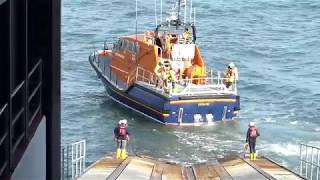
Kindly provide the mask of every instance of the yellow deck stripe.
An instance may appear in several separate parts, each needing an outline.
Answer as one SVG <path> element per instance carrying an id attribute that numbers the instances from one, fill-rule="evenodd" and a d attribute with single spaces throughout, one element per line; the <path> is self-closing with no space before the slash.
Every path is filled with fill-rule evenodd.
<path id="1" fill-rule="evenodd" d="M 236 99 L 198 99 L 194 100 L 183 100 L 171 101 L 170 104 L 186 104 L 199 103 L 203 103 L 218 102 L 236 102 Z"/>

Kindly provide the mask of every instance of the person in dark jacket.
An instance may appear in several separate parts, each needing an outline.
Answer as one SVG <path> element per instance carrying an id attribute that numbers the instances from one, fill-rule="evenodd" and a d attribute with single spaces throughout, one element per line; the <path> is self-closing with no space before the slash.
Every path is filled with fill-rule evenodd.
<path id="1" fill-rule="evenodd" d="M 120 120 L 114 130 L 114 140 L 115 140 L 117 144 L 116 155 L 116 159 L 122 159 L 122 160 L 127 158 L 126 147 L 127 142 L 130 140 L 129 135 L 129 133 L 127 129 L 127 120 Z"/>
<path id="2" fill-rule="evenodd" d="M 260 135 L 256 127 L 254 122 L 250 122 L 249 125 L 249 127 L 247 131 L 246 142 L 247 143 L 249 144 L 250 152 L 250 160 L 256 160 L 256 150 L 255 148 L 256 144 L 256 140 L 259 135 L 260 137 Z"/>

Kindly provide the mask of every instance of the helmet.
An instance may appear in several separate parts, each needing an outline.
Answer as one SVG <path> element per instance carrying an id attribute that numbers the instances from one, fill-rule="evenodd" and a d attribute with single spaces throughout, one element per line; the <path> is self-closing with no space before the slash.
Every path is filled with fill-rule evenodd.
<path id="1" fill-rule="evenodd" d="M 127 120 L 123 119 L 124 120 L 119 120 L 118 124 L 120 125 L 121 124 L 127 125 Z"/>
<path id="2" fill-rule="evenodd" d="M 250 122 L 249 125 L 250 127 L 254 127 L 255 126 L 255 122 Z"/>
<path id="3" fill-rule="evenodd" d="M 231 63 L 229 63 L 228 67 L 233 68 L 235 67 L 235 65 L 232 61 Z"/>

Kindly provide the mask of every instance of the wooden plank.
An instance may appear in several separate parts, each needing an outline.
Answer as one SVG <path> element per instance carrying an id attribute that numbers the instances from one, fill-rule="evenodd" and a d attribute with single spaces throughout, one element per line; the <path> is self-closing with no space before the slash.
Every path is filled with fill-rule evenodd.
<path id="1" fill-rule="evenodd" d="M 265 158 L 260 158 L 255 161 L 252 161 L 252 163 L 259 167 L 261 170 L 267 173 L 271 176 L 276 179 L 284 180 L 286 179 L 299 180 L 303 179 L 303 178 L 287 169 L 286 168 L 279 165 L 272 161 Z"/>
<path id="2" fill-rule="evenodd" d="M 236 160 L 232 160 L 225 162 L 222 163 L 222 164 L 226 170 L 231 176 L 233 179 L 242 180 L 254 179 L 257 180 L 266 180 L 267 178 L 258 172 L 258 171 L 241 159 L 234 159 Z"/>
<path id="3" fill-rule="evenodd" d="M 210 168 L 210 165 L 203 164 L 201 165 L 195 165 L 193 166 L 196 178 L 196 179 L 201 180 L 211 179 L 214 180 L 220 180 L 220 178 L 218 174 L 214 169 L 212 165 L 212 168 Z"/>
<path id="4" fill-rule="evenodd" d="M 271 180 L 278 179 L 282 180 L 289 179 L 298 180 L 302 179 L 298 175 L 270 160 L 264 158 L 260 158 L 255 161 L 246 160 L 235 156 L 227 159 L 199 164 L 193 165 L 192 167 L 160 161 L 155 159 L 144 157 L 130 157 L 124 161 L 113 159 L 113 156 L 108 156 L 98 161 L 90 167 L 80 179 L 80 180 L 93 179 L 104 179 L 109 175 L 108 179 L 129 180 L 133 179 L 150 180 L 169 180 L 173 179 L 178 180 L 189 179 L 208 180 L 206 179 L 217 180 L 227 180 L 234 179 L 241 180 L 254 179 L 263 180 L 267 179 Z"/>
<path id="5" fill-rule="evenodd" d="M 131 161 L 132 159 L 133 158 L 129 157 L 121 163 L 120 166 L 119 166 L 105 179 L 110 180 L 115 180 L 120 176 L 122 172 Z"/>
<path id="6" fill-rule="evenodd" d="M 266 172 L 254 163 L 254 162 L 258 160 L 258 159 L 254 161 L 252 161 L 245 159 L 241 159 L 244 161 L 255 169 L 261 174 L 267 178 L 267 179 L 272 180 L 276 180 L 275 178 L 268 173 Z"/>
<path id="7" fill-rule="evenodd" d="M 165 180 L 172 180 L 170 179 L 179 180 L 183 180 L 182 174 L 182 170 L 180 165 L 172 164 L 165 164 L 164 166 L 164 170 L 162 174 L 162 179 Z"/>
<path id="8" fill-rule="evenodd" d="M 218 164 L 217 164 L 213 166 L 208 166 L 209 170 L 212 172 L 216 172 L 220 179 L 223 180 L 231 180 L 232 178 L 231 176 L 222 165 Z"/>
<path id="9" fill-rule="evenodd" d="M 194 173 L 194 168 L 191 166 L 186 166 L 182 167 L 182 175 L 184 179 L 189 180 L 196 180 L 195 171 Z"/>
<path id="10" fill-rule="evenodd" d="M 92 168 L 115 168 L 119 166 L 123 161 L 124 160 L 114 159 L 111 157 L 107 157 L 99 161 L 97 162 L 99 163 L 94 164 Z"/>
<path id="11" fill-rule="evenodd" d="M 150 179 L 151 180 L 161 180 L 162 178 L 163 169 L 164 167 L 162 163 L 159 163 L 155 164 L 155 165 L 152 171 L 152 173 Z"/>
<path id="12" fill-rule="evenodd" d="M 105 180 L 122 162 L 122 160 L 113 159 L 113 157 L 111 156 L 107 156 L 104 158 L 99 160 L 92 165 L 88 167 L 88 170 L 79 178 L 77 179 L 82 180 L 89 180 L 93 179 L 98 180 Z"/>
<path id="13" fill-rule="evenodd" d="M 108 169 L 91 169 L 89 170 L 79 178 L 76 179 L 78 180 L 93 180 L 91 179 L 98 180 L 104 180 L 117 168 L 110 168 Z"/>
<path id="14" fill-rule="evenodd" d="M 130 180 L 134 179 L 145 180 L 149 180 L 151 176 L 151 174 L 155 164 L 150 162 L 139 159 L 134 159 L 130 161 L 130 162 L 122 172 L 120 175 L 117 179 L 118 180 Z"/>

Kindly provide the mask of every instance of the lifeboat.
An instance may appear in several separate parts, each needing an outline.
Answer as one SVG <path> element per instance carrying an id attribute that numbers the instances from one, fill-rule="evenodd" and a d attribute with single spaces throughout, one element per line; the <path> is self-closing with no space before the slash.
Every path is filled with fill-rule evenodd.
<path id="1" fill-rule="evenodd" d="M 237 76 L 232 78 L 232 82 L 226 80 L 226 73 L 212 70 L 206 66 L 196 42 L 197 37 L 195 24 L 191 22 L 183 22 L 179 17 L 179 11 L 177 16 L 171 16 L 161 23 L 157 25 L 153 31 L 146 31 L 141 34 L 135 34 L 121 37 L 114 43 L 112 48 L 108 50 L 107 46 L 100 50 L 95 50 L 89 57 L 89 61 L 104 85 L 110 98 L 122 105 L 151 119 L 162 124 L 169 125 L 209 125 L 219 121 L 231 121 L 236 117 L 240 109 L 240 97 L 237 91 Z"/>

